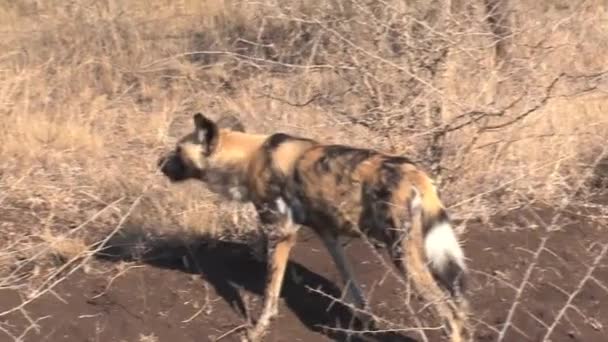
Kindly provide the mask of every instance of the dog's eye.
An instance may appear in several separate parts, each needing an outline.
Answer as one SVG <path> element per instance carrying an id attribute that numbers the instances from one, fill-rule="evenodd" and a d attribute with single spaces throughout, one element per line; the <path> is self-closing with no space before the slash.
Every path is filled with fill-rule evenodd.
<path id="1" fill-rule="evenodd" d="M 177 146 L 175 151 L 176 153 L 176 154 L 180 155 L 182 151 L 182 147 L 181 146 Z"/>

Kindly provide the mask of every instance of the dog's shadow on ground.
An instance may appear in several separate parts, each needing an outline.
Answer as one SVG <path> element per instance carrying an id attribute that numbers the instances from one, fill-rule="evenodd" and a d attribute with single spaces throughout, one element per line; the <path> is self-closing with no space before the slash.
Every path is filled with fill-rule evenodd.
<path id="1" fill-rule="evenodd" d="M 266 264 L 255 259 L 248 244 L 202 239 L 191 239 L 168 237 L 152 237 L 127 231 L 111 239 L 97 255 L 99 259 L 110 261 L 139 261 L 153 266 L 177 270 L 193 274 L 200 274 L 203 279 L 214 287 L 215 291 L 236 310 L 245 316 L 245 304 L 241 296 L 240 288 L 260 296 L 263 296 L 266 273 Z M 310 288 L 318 289 L 335 298 L 340 298 L 340 289 L 327 279 L 299 264 L 289 261 L 281 295 L 289 309 L 310 329 L 323 334 L 336 341 L 369 341 L 386 342 L 390 341 L 417 342 L 411 338 L 394 332 L 376 332 L 363 335 L 346 333 L 324 328 L 325 327 L 346 329 L 350 327 L 356 330 L 360 327 L 348 308 L 318 293 L 314 293 Z M 259 314 L 258 310 L 250 310 L 251 319 L 255 320 Z"/>

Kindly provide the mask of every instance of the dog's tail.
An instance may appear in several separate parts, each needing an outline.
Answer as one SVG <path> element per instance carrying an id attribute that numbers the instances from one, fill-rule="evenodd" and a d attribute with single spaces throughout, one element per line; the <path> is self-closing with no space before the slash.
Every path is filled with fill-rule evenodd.
<path id="1" fill-rule="evenodd" d="M 459 294 L 464 290 L 466 269 L 464 253 L 452 226 L 448 215 L 440 199 L 432 180 L 423 173 L 419 173 L 414 179 L 414 195 L 410 202 L 410 208 L 414 219 L 422 219 L 421 225 L 424 244 L 424 253 L 431 272 L 438 282 L 453 295 Z"/>

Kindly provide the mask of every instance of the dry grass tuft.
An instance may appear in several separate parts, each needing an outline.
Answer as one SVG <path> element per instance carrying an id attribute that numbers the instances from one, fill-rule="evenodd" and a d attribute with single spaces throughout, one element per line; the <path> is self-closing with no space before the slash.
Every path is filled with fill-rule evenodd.
<path id="1" fill-rule="evenodd" d="M 83 258 L 89 250 L 88 247 L 82 238 L 73 238 L 62 236 L 54 236 L 49 231 L 45 231 L 41 237 L 44 243 L 48 244 L 51 253 L 62 261 L 75 260 L 79 258 Z"/>

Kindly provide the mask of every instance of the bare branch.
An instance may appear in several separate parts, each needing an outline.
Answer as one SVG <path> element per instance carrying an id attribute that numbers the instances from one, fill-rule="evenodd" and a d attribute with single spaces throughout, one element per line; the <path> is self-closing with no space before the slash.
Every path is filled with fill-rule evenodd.
<path id="1" fill-rule="evenodd" d="M 551 335 L 556 327 L 560 322 L 562 318 L 566 313 L 567 309 L 571 307 L 572 302 L 584 287 L 588 280 L 592 279 L 592 275 L 593 273 L 599 265 L 601 261 L 605 256 L 608 250 L 608 244 L 605 244 L 600 252 L 596 257 L 592 265 L 588 269 L 584 277 L 580 281 L 572 293 L 571 293 L 566 302 L 559 311 L 555 318 L 553 323 L 549 327 L 547 331 L 542 340 L 543 341 L 548 341 Z"/>
<path id="2" fill-rule="evenodd" d="M 503 341 L 505 336 L 508 329 L 511 325 L 516 310 L 521 301 L 521 298 L 526 287 L 529 283 L 530 277 L 539 260 L 540 255 L 544 249 L 547 241 L 549 237 L 543 237 L 532 259 L 530 264 L 527 268 L 525 272 L 522 280 L 517 290 L 513 303 L 510 308 L 507 314 L 504 325 L 500 331 L 497 341 L 499 342 Z"/>

